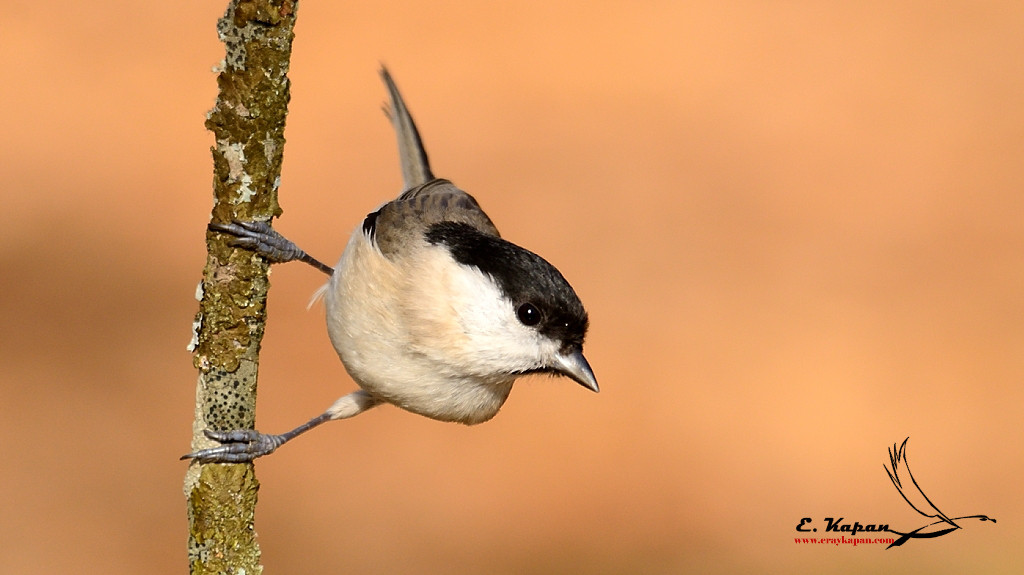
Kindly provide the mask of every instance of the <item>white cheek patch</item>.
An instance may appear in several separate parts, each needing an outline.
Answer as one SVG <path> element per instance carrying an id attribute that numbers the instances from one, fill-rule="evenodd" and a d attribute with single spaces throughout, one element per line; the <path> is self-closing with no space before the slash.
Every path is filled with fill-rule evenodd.
<path id="1" fill-rule="evenodd" d="M 435 278 L 435 282 L 417 282 L 418 299 L 422 304 L 416 312 L 421 320 L 420 325 L 433 326 L 432 333 L 423 333 L 425 351 L 441 349 L 451 358 L 457 357 L 462 366 L 481 375 L 526 371 L 547 366 L 557 353 L 558 344 L 518 320 L 513 302 L 506 299 L 492 279 L 474 267 L 462 265 L 453 261 L 444 247 L 425 250 L 421 260 L 428 269 L 421 269 L 420 279 Z"/>
<path id="2" fill-rule="evenodd" d="M 453 276 L 453 292 L 456 296 L 454 301 L 461 303 L 456 309 L 458 320 L 464 332 L 470 336 L 471 345 L 469 352 L 495 370 L 512 371 L 526 371 L 547 366 L 558 351 L 558 344 L 538 332 L 535 328 L 523 325 L 518 319 L 514 303 L 504 296 L 492 279 L 473 267 L 459 266 Z"/>

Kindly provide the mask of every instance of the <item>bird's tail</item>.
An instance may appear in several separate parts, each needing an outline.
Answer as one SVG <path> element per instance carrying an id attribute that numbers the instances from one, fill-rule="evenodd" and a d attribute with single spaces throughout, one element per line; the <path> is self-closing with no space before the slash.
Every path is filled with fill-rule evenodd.
<path id="1" fill-rule="evenodd" d="M 390 95 L 390 105 L 385 105 L 385 111 L 392 123 L 396 132 L 398 143 L 399 153 L 405 189 L 416 187 L 433 180 L 434 176 L 429 166 L 429 161 L 415 124 L 394 81 L 386 68 L 382 66 L 380 73 Z"/>

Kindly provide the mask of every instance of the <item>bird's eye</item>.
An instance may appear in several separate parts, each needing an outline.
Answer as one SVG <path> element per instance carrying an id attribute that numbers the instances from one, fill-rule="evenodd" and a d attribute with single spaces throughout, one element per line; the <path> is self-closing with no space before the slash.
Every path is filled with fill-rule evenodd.
<path id="1" fill-rule="evenodd" d="M 538 324 L 541 319 L 541 312 L 531 303 L 523 303 L 516 309 L 517 317 L 522 324 L 528 326 L 533 326 Z"/>

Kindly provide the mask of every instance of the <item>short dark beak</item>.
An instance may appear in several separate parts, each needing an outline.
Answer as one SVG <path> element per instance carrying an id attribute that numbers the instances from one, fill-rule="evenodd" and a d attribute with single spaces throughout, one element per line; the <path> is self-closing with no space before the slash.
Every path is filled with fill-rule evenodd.
<path id="1" fill-rule="evenodd" d="M 566 355 L 558 355 L 556 370 L 560 373 L 572 379 L 583 386 L 595 392 L 599 392 L 599 387 L 594 374 L 589 364 L 583 355 L 581 351 L 576 351 Z"/>

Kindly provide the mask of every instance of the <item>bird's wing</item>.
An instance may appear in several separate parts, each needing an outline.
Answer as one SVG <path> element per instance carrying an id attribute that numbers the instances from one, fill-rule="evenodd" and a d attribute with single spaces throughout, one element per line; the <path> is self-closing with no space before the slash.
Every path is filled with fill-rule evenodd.
<path id="1" fill-rule="evenodd" d="M 484 235 L 499 237 L 498 230 L 473 197 L 446 180 L 435 178 L 429 167 L 429 162 L 416 126 L 393 79 L 387 69 L 382 67 L 381 76 L 389 92 L 390 104 L 384 108 L 396 132 L 403 177 L 406 188 L 398 197 L 364 219 L 363 229 L 373 240 L 381 251 L 388 256 L 398 253 L 414 239 L 421 238 L 432 225 L 442 222 L 455 222 L 468 224 Z"/>
<path id="2" fill-rule="evenodd" d="M 908 438 L 898 447 L 894 444 L 889 451 L 891 468 L 885 467 L 890 479 L 906 502 L 916 511 L 923 516 L 938 519 L 943 522 L 956 526 L 953 520 L 936 507 L 920 488 L 909 467 L 906 451 Z M 906 484 L 905 479 L 909 479 L 912 485 Z"/>
<path id="3" fill-rule="evenodd" d="M 410 241 L 422 239 L 431 226 L 443 222 L 454 222 L 467 224 L 485 236 L 501 237 L 497 229 L 472 196 L 443 179 L 434 179 L 427 183 L 407 191 L 397 199 L 384 205 L 376 212 L 368 216 L 363 225 L 364 232 L 369 233 L 382 253 L 389 256 L 402 251 Z"/>

